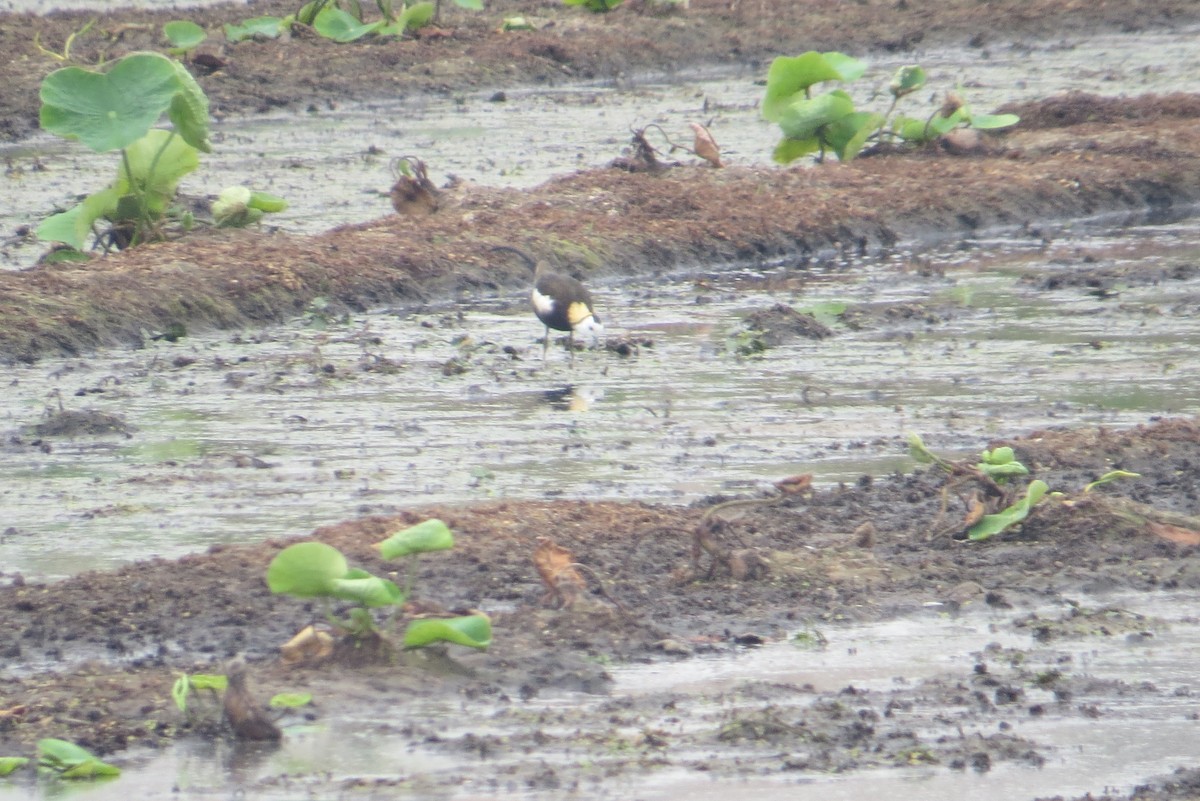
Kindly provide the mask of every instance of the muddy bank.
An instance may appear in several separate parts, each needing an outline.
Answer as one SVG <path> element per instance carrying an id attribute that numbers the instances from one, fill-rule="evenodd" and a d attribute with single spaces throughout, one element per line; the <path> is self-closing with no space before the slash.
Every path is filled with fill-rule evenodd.
<path id="1" fill-rule="evenodd" d="M 1048 745 L 1005 733 L 1002 722 L 1015 713 L 1085 720 L 1118 698 L 1167 695 L 1175 688 L 1099 681 L 1055 652 L 1055 643 L 1091 638 L 1154 638 L 1159 623 L 1093 602 L 1068 604 L 1062 612 L 1031 614 L 1028 609 L 1056 598 L 1200 588 L 1199 533 L 1182 525 L 1200 515 L 1191 469 L 1200 459 L 1200 426 L 1175 419 L 1129 431 L 1046 431 L 1011 442 L 1019 458 L 1067 500 L 1040 506 L 1022 529 L 980 544 L 961 541 L 965 509 L 954 497 L 943 511 L 944 474 L 933 469 L 741 506 L 741 514 L 708 531 L 737 562 L 706 548 L 695 561 L 695 531 L 719 497 L 691 509 L 627 503 L 511 502 L 416 510 L 393 518 L 366 518 L 316 530 L 314 537 L 339 547 L 357 565 L 384 576 L 393 569 L 370 545 L 396 526 L 439 514 L 457 532 L 458 548 L 422 560 L 417 595 L 444 608 L 479 608 L 492 613 L 496 640 L 487 654 L 397 657 L 386 664 L 327 662 L 296 668 L 280 663 L 277 646 L 320 613 L 315 604 L 269 595 L 263 580 L 266 565 L 285 543 L 222 547 L 175 561 L 156 560 L 40 586 L 12 577 L 0 591 L 0 614 L 7 623 L 5 663 L 21 668 L 0 678 L 0 753 L 23 753 L 41 736 L 65 737 L 103 753 L 219 731 L 213 719 L 182 717 L 171 705 L 169 686 L 179 672 L 215 671 L 235 652 L 251 658 L 253 683 L 264 693 L 304 687 L 322 699 L 310 717 L 325 724 L 410 702 L 415 696 L 465 699 L 460 712 L 407 729 L 413 746 L 472 752 L 498 759 L 545 747 L 609 748 L 613 715 L 641 720 L 668 703 L 677 716 L 699 715 L 714 700 L 676 692 L 649 692 L 636 704 L 571 714 L 571 735 L 562 735 L 554 718 L 524 719 L 519 701 L 562 690 L 602 693 L 609 687 L 608 665 L 719 654 L 804 632 L 814 645 L 826 625 L 959 610 L 988 608 L 1000 627 L 1028 633 L 1026 653 L 1000 649 L 981 655 L 972 675 L 940 677 L 887 692 L 818 693 L 800 686 L 745 687 L 719 721 L 685 735 L 645 727 L 632 755 L 612 771 L 645 771 L 650 752 L 658 764 L 738 775 L 740 754 L 790 753 L 774 770 L 842 771 L 917 764 L 984 771 L 999 763 L 1040 764 Z M 574 609 L 555 608 L 530 560 L 539 537 L 550 537 L 587 568 L 586 589 Z M 514 726 L 512 736 L 438 735 L 479 725 L 472 699 L 487 699 L 489 726 Z M 1082 495 L 1082 486 L 1113 468 L 1142 474 Z M 930 733 L 948 717 L 980 735 L 939 739 Z M 524 783 L 547 769 L 526 759 L 514 774 Z M 564 787 L 585 777 L 562 765 L 553 773 Z M 696 748 L 720 750 L 722 757 L 695 760 Z M 1053 691 L 1054 702 L 1042 701 L 1034 688 Z"/>
<path id="2" fill-rule="evenodd" d="M 225 44 L 219 26 L 259 15 L 294 13 L 293 2 L 272 0 L 249 7 L 241 3 L 171 12 L 121 10 L 100 15 L 78 12 L 45 16 L 0 14 L 0 50 L 9 56 L 0 70 L 0 139 L 19 139 L 37 129 L 37 88 L 42 78 L 59 64 L 35 48 L 34 32 L 49 49 L 61 50 L 68 36 L 99 15 L 97 26 L 73 43 L 72 56 L 85 65 L 134 50 L 164 48 L 161 27 L 167 21 L 186 17 L 214 33 L 197 51 L 220 60 L 220 70 L 198 76 L 217 114 L 296 109 L 424 91 L 451 92 L 472 88 L 622 79 L 640 72 L 670 73 L 699 65 L 727 64 L 763 66 L 777 55 L 792 55 L 811 49 L 837 49 L 859 54 L 873 51 L 902 52 L 939 43 L 968 43 L 975 48 L 1007 47 L 1012 40 L 1033 37 L 1042 39 L 1084 31 L 1137 31 L 1184 26 L 1200 21 L 1200 9 L 1187 0 L 1156 0 L 1131 6 L 1109 3 L 1064 3 L 1059 0 L 1007 0 L 983 4 L 969 0 L 952 0 L 931 8 L 893 1 L 796 3 L 777 0 L 692 0 L 685 12 L 657 14 L 648 3 L 631 0 L 610 14 L 589 14 L 551 0 L 489 0 L 485 13 L 470 13 L 444 2 L 442 27 L 410 40 L 337 44 L 301 32 L 279 41 Z M 502 18 L 522 15 L 539 30 L 501 33 Z"/>
<path id="3" fill-rule="evenodd" d="M 851 163 L 785 169 L 713 168 L 689 163 L 653 174 L 613 168 L 580 172 L 523 192 L 460 184 L 445 191 L 440 211 L 414 225 L 412 219 L 394 216 L 312 237 L 244 231 L 196 235 L 74 265 L 45 265 L 26 271 L 0 274 L 0 357 L 27 362 L 48 354 L 76 354 L 104 345 L 137 343 L 145 333 L 181 326 L 187 331 L 277 321 L 299 312 L 317 295 L 353 309 L 368 309 L 398 299 L 412 300 L 520 286 L 528 279 L 521 264 L 498 264 L 488 251 L 495 245 L 516 243 L 581 275 L 647 274 L 707 262 L 856 255 L 912 239 L 966 237 L 999 226 L 1025 228 L 1033 239 L 1043 236 L 1039 223 L 1111 212 L 1186 209 L 1200 198 L 1200 139 L 1188 104 L 1149 97 L 1127 102 L 1109 121 L 1101 118 L 1111 103 L 1077 95 L 1028 107 L 1041 126 L 989 142 L 987 154 L 956 158 L 937 150 L 859 159 Z M 1056 116 L 1090 121 L 1064 128 L 1044 127 Z M 1144 107 L 1141 118 L 1129 121 L 1128 105 Z"/>

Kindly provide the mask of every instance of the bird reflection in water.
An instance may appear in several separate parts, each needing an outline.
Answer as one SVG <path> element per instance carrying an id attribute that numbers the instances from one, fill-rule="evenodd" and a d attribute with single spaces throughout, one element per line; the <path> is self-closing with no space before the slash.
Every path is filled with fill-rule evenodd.
<path id="1" fill-rule="evenodd" d="M 563 387 L 542 392 L 540 397 L 542 401 L 556 411 L 582 412 L 587 411 L 592 403 L 603 395 L 593 388 L 587 387 L 577 387 L 573 385 L 567 385 Z"/>

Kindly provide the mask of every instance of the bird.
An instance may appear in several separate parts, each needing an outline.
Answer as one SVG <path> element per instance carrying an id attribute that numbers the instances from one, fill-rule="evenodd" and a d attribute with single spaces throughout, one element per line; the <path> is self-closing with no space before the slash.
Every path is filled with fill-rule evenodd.
<path id="1" fill-rule="evenodd" d="M 495 252 L 508 252 L 518 255 L 534 272 L 534 283 L 530 296 L 535 314 L 547 329 L 543 343 L 543 360 L 548 348 L 550 329 L 568 332 L 568 348 L 573 362 L 574 356 L 574 335 L 578 333 L 596 336 L 602 331 L 602 324 L 594 309 L 594 303 L 590 292 L 582 283 L 573 277 L 550 271 L 546 261 L 536 261 L 524 251 L 510 246 L 498 246 L 491 249 Z"/>
<path id="2" fill-rule="evenodd" d="M 246 676 L 247 667 L 243 658 L 237 657 L 229 662 L 226 668 L 227 686 L 223 701 L 224 716 L 239 739 L 254 740 L 279 740 L 283 734 L 254 698 L 247 687 Z"/>

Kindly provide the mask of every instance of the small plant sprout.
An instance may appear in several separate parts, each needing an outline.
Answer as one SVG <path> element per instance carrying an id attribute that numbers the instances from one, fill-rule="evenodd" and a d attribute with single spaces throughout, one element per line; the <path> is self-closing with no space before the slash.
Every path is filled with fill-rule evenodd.
<path id="1" fill-rule="evenodd" d="M 972 541 L 983 541 L 1025 520 L 1032 509 L 1048 491 L 1048 485 L 1039 479 L 1035 479 L 1028 486 L 1024 495 L 1012 504 L 998 513 L 985 515 L 967 530 L 968 539 Z"/>
<path id="2" fill-rule="evenodd" d="M 164 34 L 171 46 L 168 52 L 174 55 L 181 55 L 186 56 L 207 39 L 207 33 L 203 28 L 194 22 L 187 20 L 178 20 L 166 23 L 163 27 Z"/>
<path id="3" fill-rule="evenodd" d="M 272 560 L 267 573 L 267 582 L 272 592 L 291 595 L 301 598 L 322 598 L 326 604 L 326 615 L 332 625 L 354 637 L 366 637 L 376 632 L 373 620 L 367 608 L 394 606 L 403 603 L 403 597 L 398 587 L 391 581 L 373 576 L 365 571 L 350 568 L 344 556 L 336 548 L 320 542 L 304 542 L 290 546 L 282 551 Z M 337 619 L 329 605 L 333 599 L 346 600 L 360 605 L 351 610 L 347 619 Z"/>
<path id="4" fill-rule="evenodd" d="M 33 44 L 39 52 L 56 60 L 62 62 L 69 62 L 71 59 L 71 50 L 75 40 L 81 37 L 94 27 L 98 20 L 97 18 L 93 18 L 77 31 L 71 33 L 67 38 L 65 42 L 63 51 L 60 53 L 50 50 L 42 45 L 40 41 L 40 32 L 35 32 L 33 40 Z"/>
<path id="5" fill-rule="evenodd" d="M 370 609 L 390 606 L 395 616 L 410 596 L 415 578 L 416 560 L 419 554 L 453 548 L 454 539 L 450 529 L 441 520 L 428 520 L 394 533 L 377 545 L 384 559 L 407 558 L 409 563 L 404 590 L 390 581 L 350 567 L 341 552 L 329 545 L 317 542 L 298 543 L 283 550 L 272 561 L 267 572 L 267 582 L 272 592 L 289 594 L 302 598 L 321 598 L 329 605 L 334 599 L 355 603 L 344 620 L 334 616 L 331 608 L 327 607 L 326 616 L 334 627 L 352 638 L 379 637 L 379 630 Z M 420 619 L 411 621 L 403 641 L 404 648 L 419 648 L 437 642 L 449 642 L 485 650 L 491 642 L 490 618 L 481 613 L 452 618 Z"/>
<path id="6" fill-rule="evenodd" d="M 192 690 L 211 692 L 215 695 L 226 690 L 228 683 L 227 676 L 220 674 L 181 674 L 174 683 L 172 689 L 172 697 L 180 711 L 186 714 L 188 709 L 188 699 Z"/>
<path id="7" fill-rule="evenodd" d="M 273 696 L 270 700 L 268 705 L 272 708 L 282 709 L 299 708 L 309 705 L 313 702 L 313 697 L 311 693 L 280 693 Z"/>
<path id="8" fill-rule="evenodd" d="M 91 779 L 116 776 L 120 774 L 120 769 L 100 760 L 85 749 L 73 743 L 58 739 L 49 738 L 40 740 L 37 744 L 40 767 L 55 772 L 63 779 Z"/>

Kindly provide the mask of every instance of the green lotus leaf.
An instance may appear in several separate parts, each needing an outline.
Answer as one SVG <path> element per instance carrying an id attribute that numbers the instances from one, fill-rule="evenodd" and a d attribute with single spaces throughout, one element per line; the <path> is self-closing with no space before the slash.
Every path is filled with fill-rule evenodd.
<path id="1" fill-rule="evenodd" d="M 163 27 L 164 34 L 174 49 L 184 52 L 193 49 L 203 42 L 207 37 L 206 31 L 196 23 L 188 20 L 167 22 Z"/>
<path id="2" fill-rule="evenodd" d="M 868 137 L 878 130 L 884 122 L 885 118 L 883 114 L 871 112 L 856 112 L 847 115 L 827 126 L 824 137 L 841 161 L 846 162 L 851 161 L 862 149 Z"/>
<path id="3" fill-rule="evenodd" d="M 320 542 L 304 542 L 292 545 L 277 554 L 268 567 L 267 582 L 272 592 L 290 594 L 299 597 L 315 597 L 332 595 L 333 582 L 345 576 L 349 570 L 346 559 L 336 548 Z"/>
<path id="4" fill-rule="evenodd" d="M 180 62 L 174 62 L 179 90 L 172 100 L 167 112 L 177 134 L 187 143 L 201 152 L 210 153 L 212 148 L 208 139 L 209 129 L 209 103 L 208 98 L 188 70 Z"/>
<path id="5" fill-rule="evenodd" d="M 1024 520 L 1032 509 L 1048 491 L 1048 486 L 1043 480 L 1033 480 L 1027 488 L 1025 496 L 1001 512 L 985 516 L 968 530 L 968 538 L 973 541 L 980 541 L 985 540 Z"/>
<path id="6" fill-rule="evenodd" d="M 29 762 L 29 758 L 23 757 L 0 757 L 0 777 L 6 777 Z"/>
<path id="7" fill-rule="evenodd" d="M 101 777 L 110 777 L 120 775 L 120 769 L 96 758 L 92 758 L 62 771 L 59 775 L 65 779 L 91 779 Z"/>
<path id="8" fill-rule="evenodd" d="M 188 677 L 185 673 L 179 677 L 173 684 L 171 692 L 172 697 L 180 711 L 186 713 L 187 707 L 187 699 L 190 693 L 191 688 Z"/>
<path id="9" fill-rule="evenodd" d="M 199 167 L 199 159 L 197 150 L 178 136 L 173 136 L 172 132 L 156 128 L 126 148 L 128 168 L 123 160 L 118 173 L 118 187 L 124 188 L 134 186 L 141 187 L 147 209 L 160 216 L 174 198 L 178 184 L 182 177 Z"/>
<path id="10" fill-rule="evenodd" d="M 455 4 L 462 8 L 480 11 L 484 10 L 484 6 L 482 0 L 454 0 Z M 611 8 L 619 4 L 622 0 L 609 0 Z"/>
<path id="11" fill-rule="evenodd" d="M 313 697 L 311 693 L 280 693 L 273 696 L 269 702 L 269 706 L 273 708 L 297 708 L 306 706 L 312 703 Z"/>
<path id="12" fill-rule="evenodd" d="M 360 570 L 351 570 L 346 576 L 332 580 L 330 594 L 338 598 L 359 603 L 367 607 L 378 607 L 396 605 L 402 602 L 403 594 L 397 585 L 389 580 L 379 578 Z"/>
<path id="13" fill-rule="evenodd" d="M 268 193 L 257 191 L 252 191 L 249 199 L 246 204 L 248 208 L 255 209 L 270 213 L 282 211 L 288 209 L 288 202 L 282 198 Z"/>
<path id="14" fill-rule="evenodd" d="M 777 163 L 786 164 L 796 159 L 818 151 L 820 147 L 820 142 L 815 136 L 802 140 L 787 138 L 782 139 L 773 152 L 773 158 Z"/>
<path id="15" fill-rule="evenodd" d="M 924 70 L 918 65 L 907 65 L 899 68 L 889 85 L 889 91 L 897 99 L 918 90 L 924 86 L 927 76 Z"/>
<path id="16" fill-rule="evenodd" d="M 1020 121 L 1020 116 L 1013 114 L 1001 114 L 995 115 L 979 114 L 969 116 L 970 125 L 975 128 L 983 130 L 993 130 L 1012 126 L 1016 124 Z"/>
<path id="17" fill-rule="evenodd" d="M 220 692 L 226 690 L 228 685 L 228 676 L 221 674 L 192 674 L 187 677 L 191 688 L 198 690 L 211 690 Z"/>
<path id="18" fill-rule="evenodd" d="M 761 109 L 762 116 L 769 121 L 780 121 L 791 104 L 799 97 L 806 97 L 808 89 L 815 84 L 832 80 L 850 81 L 858 78 L 865 72 L 866 63 L 837 52 L 819 53 L 813 50 L 796 57 L 778 57 L 772 63 L 768 71 L 767 86 Z"/>
<path id="19" fill-rule="evenodd" d="M 820 129 L 854 113 L 854 104 L 849 95 L 839 89 L 810 98 L 800 98 L 794 101 L 784 109 L 778 121 L 781 128 L 788 139 L 805 140 L 819 135 Z"/>
<path id="20" fill-rule="evenodd" d="M 395 533 L 379 544 L 381 555 L 386 559 L 392 559 L 412 554 L 451 549 L 454 545 L 453 534 L 443 521 L 436 519 L 430 519 Z"/>
<path id="21" fill-rule="evenodd" d="M 283 18 L 268 16 L 261 16 L 245 20 L 238 24 L 225 24 L 223 28 L 227 42 L 233 43 L 239 42 L 247 39 L 260 38 L 273 39 L 278 37 L 286 27 Z"/>
<path id="22" fill-rule="evenodd" d="M 43 129 L 64 137 L 79 140 L 95 152 L 106 152 L 126 147 L 144 136 L 170 106 L 179 89 L 179 80 L 175 61 L 157 53 L 135 53 L 120 59 L 106 74 L 77 67 L 67 67 L 54 71 L 43 80 L 40 90 L 41 101 L 40 122 Z"/>
<path id="23" fill-rule="evenodd" d="M 327 6 L 319 12 L 313 22 L 313 27 L 321 36 L 338 42 L 345 43 L 357 40 L 383 27 L 383 21 L 368 23 L 361 22 L 351 14 L 339 8 Z"/>
<path id="24" fill-rule="evenodd" d="M 488 616 L 481 613 L 473 615 L 446 619 L 421 619 L 412 621 L 407 628 L 403 643 L 404 647 L 412 649 L 424 647 L 437 642 L 448 642 L 478 649 L 485 650 L 491 643 L 491 622 Z"/>
<path id="25" fill-rule="evenodd" d="M 65 212 L 54 215 L 43 221 L 36 230 L 37 237 L 44 241 L 66 243 L 80 252 L 87 247 L 86 241 L 94 223 L 99 219 L 115 216 L 118 203 L 123 192 L 119 187 L 109 187 L 87 197 L 83 202 Z"/>

